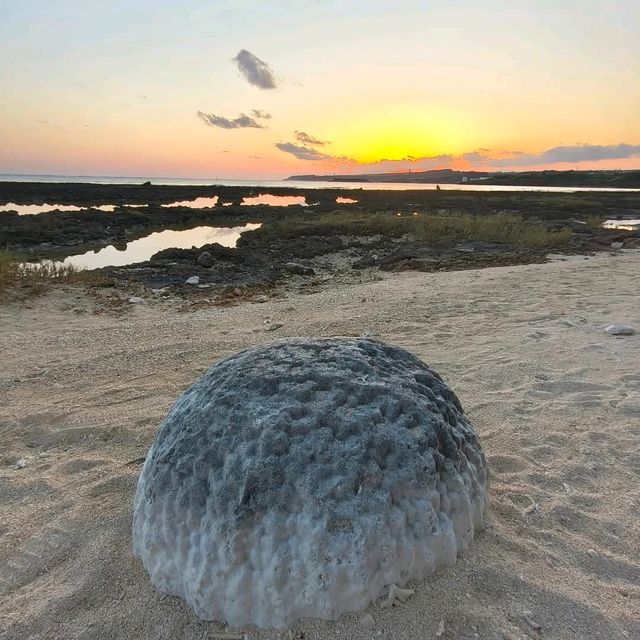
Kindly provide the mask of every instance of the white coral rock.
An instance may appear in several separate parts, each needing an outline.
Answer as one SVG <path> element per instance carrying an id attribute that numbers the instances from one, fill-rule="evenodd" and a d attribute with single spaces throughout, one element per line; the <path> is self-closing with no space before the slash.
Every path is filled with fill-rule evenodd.
<path id="1" fill-rule="evenodd" d="M 335 619 L 344 612 L 360 610 L 383 595 L 390 584 L 404 597 L 406 593 L 395 586 L 428 576 L 441 566 L 454 564 L 457 554 L 466 551 L 483 523 L 487 506 L 488 469 L 480 444 L 454 393 L 428 366 L 404 350 L 369 339 L 293 339 L 245 350 L 216 364 L 180 397 L 166 418 L 147 457 L 138 484 L 134 506 L 133 545 L 155 585 L 163 592 L 184 598 L 200 618 L 222 620 L 231 625 L 285 628 L 301 617 Z"/>

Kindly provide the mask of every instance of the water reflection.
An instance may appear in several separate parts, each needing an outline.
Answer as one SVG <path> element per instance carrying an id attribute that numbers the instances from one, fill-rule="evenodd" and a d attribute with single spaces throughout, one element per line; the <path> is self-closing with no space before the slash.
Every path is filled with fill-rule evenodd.
<path id="1" fill-rule="evenodd" d="M 296 205 L 307 206 L 305 200 L 305 196 L 280 196 L 268 194 L 262 194 L 258 196 L 246 197 L 242 200 L 244 205 L 258 205 L 281 206 L 289 206 Z"/>
<path id="2" fill-rule="evenodd" d="M 90 251 L 79 255 L 69 256 L 62 261 L 55 263 L 59 265 L 70 265 L 82 269 L 93 269 L 110 266 L 122 266 L 147 261 L 158 251 L 169 248 L 187 249 L 213 243 L 218 243 L 227 247 L 235 247 L 242 233 L 259 228 L 260 224 L 249 223 L 243 226 L 224 228 L 202 226 L 182 231 L 167 230 L 153 233 L 145 237 L 129 242 L 123 250 L 116 249 L 113 245 L 94 251 Z"/>
<path id="3" fill-rule="evenodd" d="M 147 204 L 102 205 L 98 205 L 89 207 L 83 207 L 72 205 L 44 204 L 19 205 L 11 202 L 4 205 L 0 205 L 0 212 L 14 211 L 21 215 L 35 215 L 45 213 L 52 211 L 75 212 L 85 211 L 91 209 L 107 212 L 113 212 L 118 206 L 131 207 L 147 207 Z"/>
<path id="4" fill-rule="evenodd" d="M 613 229 L 627 230 L 632 231 L 636 231 L 640 230 L 640 219 L 611 219 L 605 221 L 602 225 L 604 228 Z"/>
<path id="5" fill-rule="evenodd" d="M 55 205 L 45 204 L 19 205 L 11 202 L 4 205 L 0 205 L 0 212 L 14 211 L 21 215 L 33 215 L 56 210 L 63 211 L 81 211 L 85 208 L 72 205 Z"/>
<path id="6" fill-rule="evenodd" d="M 160 205 L 165 208 L 176 207 L 185 207 L 197 209 L 202 208 L 214 207 L 218 200 L 218 196 L 212 197 L 199 197 L 192 200 L 178 201 L 173 203 Z"/>
<path id="7" fill-rule="evenodd" d="M 354 204 L 358 202 L 358 200 L 356 199 L 351 198 L 347 197 L 337 197 L 336 199 L 336 203 L 339 204 Z"/>

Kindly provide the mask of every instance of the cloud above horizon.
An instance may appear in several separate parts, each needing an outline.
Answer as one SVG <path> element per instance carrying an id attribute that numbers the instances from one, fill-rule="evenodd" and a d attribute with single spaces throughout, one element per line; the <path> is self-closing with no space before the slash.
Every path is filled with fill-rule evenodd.
<path id="1" fill-rule="evenodd" d="M 263 129 L 265 127 L 249 116 L 241 113 L 238 117 L 231 119 L 211 113 L 206 113 L 198 110 L 197 117 L 208 126 L 226 129 L 253 128 Z"/>
<path id="2" fill-rule="evenodd" d="M 233 60 L 237 65 L 240 72 L 249 83 L 261 89 L 274 89 L 277 85 L 275 75 L 268 64 L 247 50 L 242 49 Z"/>
<path id="3" fill-rule="evenodd" d="M 258 109 L 252 109 L 252 113 L 255 118 L 262 119 L 271 119 L 273 116 L 269 113 L 265 111 Z"/>
<path id="4" fill-rule="evenodd" d="M 310 145 L 323 146 L 329 143 L 327 141 L 323 141 L 316 138 L 310 135 L 303 131 L 295 130 L 295 136 L 296 140 L 306 145 Z"/>
<path id="5" fill-rule="evenodd" d="M 276 147 L 282 151 L 293 155 L 300 160 L 312 161 L 333 160 L 338 159 L 328 154 L 324 154 L 317 150 L 303 146 L 296 145 L 292 143 L 276 143 Z"/>
<path id="6" fill-rule="evenodd" d="M 567 163 L 574 164 L 604 160 L 618 160 L 640 157 L 640 146 L 624 143 L 612 145 L 602 145 L 580 144 L 553 147 L 538 153 L 527 153 L 520 151 L 493 152 L 489 149 L 483 148 L 457 155 L 447 154 L 420 157 L 408 156 L 401 159 L 382 159 L 375 162 L 365 163 L 343 156 L 335 156 L 320 152 L 315 149 L 288 143 L 280 143 L 276 145 L 280 150 L 289 153 L 302 160 L 321 161 L 335 161 L 346 169 L 357 169 L 362 172 L 367 171 L 375 172 L 414 171 L 449 168 L 472 170 L 498 170 L 506 168 L 520 168 Z M 304 132 L 296 132 L 296 138 L 300 141 L 305 141 L 297 135 Z"/>
<path id="7" fill-rule="evenodd" d="M 506 157 L 496 158 L 491 158 L 484 155 L 485 150 L 478 151 L 480 161 L 484 161 L 495 167 L 508 166 L 533 166 L 545 164 L 570 163 L 577 163 L 590 161 L 623 159 L 636 157 L 640 157 L 640 145 L 632 145 L 624 143 L 613 145 L 600 145 L 582 144 L 567 146 L 559 146 L 551 148 L 539 153 L 510 152 Z"/>

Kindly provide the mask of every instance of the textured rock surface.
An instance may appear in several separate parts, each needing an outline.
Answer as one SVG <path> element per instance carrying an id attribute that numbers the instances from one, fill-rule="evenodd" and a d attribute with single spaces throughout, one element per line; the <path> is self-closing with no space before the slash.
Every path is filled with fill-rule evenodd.
<path id="1" fill-rule="evenodd" d="M 163 423 L 144 465 L 134 502 L 133 547 L 159 590 L 185 598 L 200 618 L 224 620 L 235 626 L 252 623 L 262 627 L 284 627 L 301 617 L 335 618 L 344 612 L 361 609 L 385 593 L 385 586 L 427 576 L 440 566 L 454 564 L 457 553 L 466 551 L 485 518 L 488 473 L 481 447 L 454 394 L 434 371 L 407 352 L 371 339 L 294 339 L 242 351 L 216 364 L 179 398 Z"/>

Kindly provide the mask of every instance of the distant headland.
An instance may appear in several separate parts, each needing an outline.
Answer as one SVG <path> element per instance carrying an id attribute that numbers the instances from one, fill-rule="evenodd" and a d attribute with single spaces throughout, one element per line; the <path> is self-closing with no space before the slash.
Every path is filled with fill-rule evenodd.
<path id="1" fill-rule="evenodd" d="M 384 183 L 428 183 L 457 184 L 480 183 L 490 185 L 517 186 L 597 187 L 602 188 L 640 188 L 640 170 L 607 170 L 585 171 L 576 170 L 560 171 L 551 170 L 518 172 L 495 172 L 459 171 L 448 169 L 422 171 L 358 174 L 310 175 L 294 175 L 285 179 L 291 181 L 367 182 Z"/>

